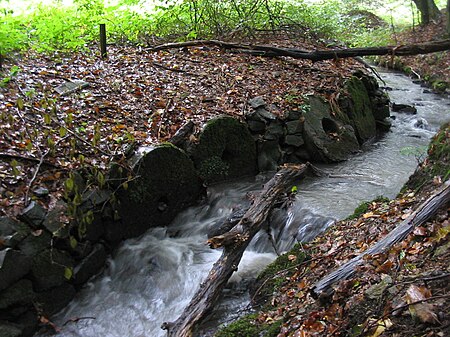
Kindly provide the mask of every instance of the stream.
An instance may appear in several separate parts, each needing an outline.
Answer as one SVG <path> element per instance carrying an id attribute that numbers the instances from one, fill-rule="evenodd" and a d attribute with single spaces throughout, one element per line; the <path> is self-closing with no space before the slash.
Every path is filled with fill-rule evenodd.
<path id="1" fill-rule="evenodd" d="M 164 337 L 167 333 L 159 328 L 163 322 L 177 319 L 221 253 L 217 250 L 209 249 L 206 243 L 208 230 L 228 217 L 232 212 L 248 203 L 247 193 L 260 191 L 270 176 L 260 175 L 252 179 L 228 183 L 208 188 L 207 204 L 190 208 L 180 214 L 168 228 L 151 229 L 141 237 L 125 241 L 108 261 L 105 271 L 86 285 L 69 306 L 55 317 L 55 322 L 62 330 L 56 336 L 65 337 Z M 299 185 L 295 201 L 285 217 L 276 221 L 277 225 L 271 227 L 278 251 L 286 251 L 299 241 L 308 241 L 323 231 L 337 219 L 345 218 L 363 201 L 371 200 L 380 195 L 394 198 L 415 168 L 419 158 L 425 154 L 429 140 L 442 123 L 449 120 L 450 101 L 434 94 L 424 92 L 424 88 L 412 83 L 410 79 L 400 74 L 380 70 L 392 102 L 416 105 L 418 111 L 417 115 L 391 113 L 395 116 L 391 130 L 374 143 L 366 145 L 364 151 L 345 162 L 331 165 L 319 165 L 328 175 L 303 180 Z M 202 337 L 207 336 L 220 324 L 229 321 L 249 304 L 245 284 L 277 256 L 266 232 L 259 232 L 243 256 L 238 271 L 234 274 L 219 306 L 197 335 Z M 81 320 L 63 325 L 67 321 L 76 318 Z"/>

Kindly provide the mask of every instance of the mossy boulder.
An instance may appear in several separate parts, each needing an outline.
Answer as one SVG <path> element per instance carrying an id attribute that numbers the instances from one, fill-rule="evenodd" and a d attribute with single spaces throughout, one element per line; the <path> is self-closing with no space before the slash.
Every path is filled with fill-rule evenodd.
<path id="1" fill-rule="evenodd" d="M 346 125 L 340 120 L 332 116 L 329 103 L 324 100 L 320 97 L 314 96 L 309 96 L 309 109 L 305 109 L 303 114 L 304 120 L 304 127 L 303 138 L 308 152 L 312 160 L 324 162 L 336 162 L 345 160 L 353 153 L 360 149 L 359 144 L 353 129 L 350 125 Z"/>
<path id="2" fill-rule="evenodd" d="M 432 139 L 429 145 L 427 153 L 429 158 L 421 163 L 405 185 L 406 188 L 417 190 L 428 184 L 431 184 L 434 178 L 438 177 L 443 181 L 450 179 L 450 123 L 443 124 L 440 129 Z"/>
<path id="3" fill-rule="evenodd" d="M 254 175 L 256 172 L 256 145 L 249 131 L 245 125 L 236 119 L 224 116 L 213 119 L 206 124 L 199 137 L 198 145 L 197 143 L 191 151 L 191 156 L 200 175 L 208 184 L 244 176 Z"/>
<path id="4" fill-rule="evenodd" d="M 354 76 L 346 82 L 344 90 L 344 95 L 341 96 L 339 104 L 341 108 L 348 117 L 360 144 L 376 136 L 376 124 L 374 115 L 372 111 L 372 103 L 365 85 L 364 85 L 363 81 L 355 76 Z"/>
<path id="5" fill-rule="evenodd" d="M 131 164 L 134 176 L 127 183 L 127 188 L 122 188 L 119 192 L 119 214 L 121 218 L 125 237 L 133 237 L 141 234 L 151 227 L 168 225 L 180 211 L 194 204 L 202 194 L 204 189 L 192 162 L 185 152 L 170 144 L 164 144 L 159 146 L 139 149 L 133 158 Z"/>

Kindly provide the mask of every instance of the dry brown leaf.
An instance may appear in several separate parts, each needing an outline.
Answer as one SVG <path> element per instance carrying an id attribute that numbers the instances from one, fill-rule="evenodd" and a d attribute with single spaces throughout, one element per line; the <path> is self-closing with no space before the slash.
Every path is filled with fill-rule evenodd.
<path id="1" fill-rule="evenodd" d="M 438 316 L 434 311 L 435 309 L 433 305 L 425 302 L 427 298 L 431 297 L 430 291 L 425 287 L 420 287 L 413 284 L 407 289 L 405 298 L 407 303 L 410 304 L 409 309 L 412 317 L 418 317 L 421 322 L 434 324 L 439 323 Z"/>

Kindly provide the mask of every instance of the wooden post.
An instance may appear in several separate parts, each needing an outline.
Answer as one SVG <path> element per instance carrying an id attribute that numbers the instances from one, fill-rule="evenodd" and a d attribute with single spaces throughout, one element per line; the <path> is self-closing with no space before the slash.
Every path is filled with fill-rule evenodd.
<path id="1" fill-rule="evenodd" d="M 105 59 L 107 56 L 106 36 L 106 25 L 104 24 L 100 24 L 100 43 L 101 55 L 102 59 Z"/>

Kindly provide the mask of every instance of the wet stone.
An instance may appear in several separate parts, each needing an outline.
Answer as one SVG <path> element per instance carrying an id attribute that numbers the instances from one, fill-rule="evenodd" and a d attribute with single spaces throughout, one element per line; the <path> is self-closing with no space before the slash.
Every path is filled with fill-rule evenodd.
<path id="1" fill-rule="evenodd" d="M 284 142 L 285 144 L 297 147 L 299 147 L 304 144 L 304 140 L 302 136 L 300 135 L 289 135 L 285 137 L 285 141 Z"/>
<path id="2" fill-rule="evenodd" d="M 42 198 L 48 196 L 49 194 L 49 190 L 46 188 L 42 187 L 38 187 L 33 191 L 34 195 L 38 197 L 38 198 Z"/>
<path id="3" fill-rule="evenodd" d="M 258 133 L 264 131 L 266 127 L 266 123 L 262 121 L 258 121 L 248 120 L 247 123 L 249 130 L 252 132 Z"/>
<path id="4" fill-rule="evenodd" d="M 258 97 L 253 98 L 248 101 L 248 103 L 253 109 L 257 109 L 258 108 L 266 105 L 266 103 L 262 97 L 260 96 L 256 96 Z"/>
<path id="5" fill-rule="evenodd" d="M 31 226 L 35 227 L 39 227 L 42 223 L 44 220 L 46 216 L 46 210 L 39 204 L 34 201 L 32 201 L 23 211 L 20 217 L 21 220 L 27 223 Z"/>
<path id="6" fill-rule="evenodd" d="M 76 292 L 74 287 L 68 283 L 64 283 L 59 286 L 37 294 L 36 300 L 38 304 L 42 309 L 45 314 L 50 316 L 56 313 L 62 309 L 69 304 L 74 297 Z"/>
<path id="7" fill-rule="evenodd" d="M 22 279 L 8 288 L 0 292 L 0 310 L 6 309 L 12 306 L 25 305 L 33 304 L 32 303 L 35 297 L 35 295 L 32 287 L 32 283 L 30 280 Z"/>
<path id="8" fill-rule="evenodd" d="M 39 230 L 37 234 L 31 233 L 24 239 L 18 244 L 18 247 L 22 253 L 28 256 L 32 257 L 51 246 L 51 234 L 46 231 Z"/>
<path id="9" fill-rule="evenodd" d="M 7 248 L 7 249 L 0 251 L 0 290 L 5 289 L 15 282 L 20 279 L 28 273 L 30 269 L 31 265 L 31 259 L 26 256 L 18 251 Z"/>
<path id="10" fill-rule="evenodd" d="M 256 111 L 257 114 L 266 120 L 276 120 L 277 118 L 276 116 L 267 110 L 263 108 L 258 108 Z"/>
<path id="11" fill-rule="evenodd" d="M 107 257 L 106 250 L 102 244 L 97 244 L 92 251 L 80 264 L 75 267 L 74 272 L 74 284 L 82 284 L 89 280 L 90 278 L 98 273 L 104 265 Z"/>

